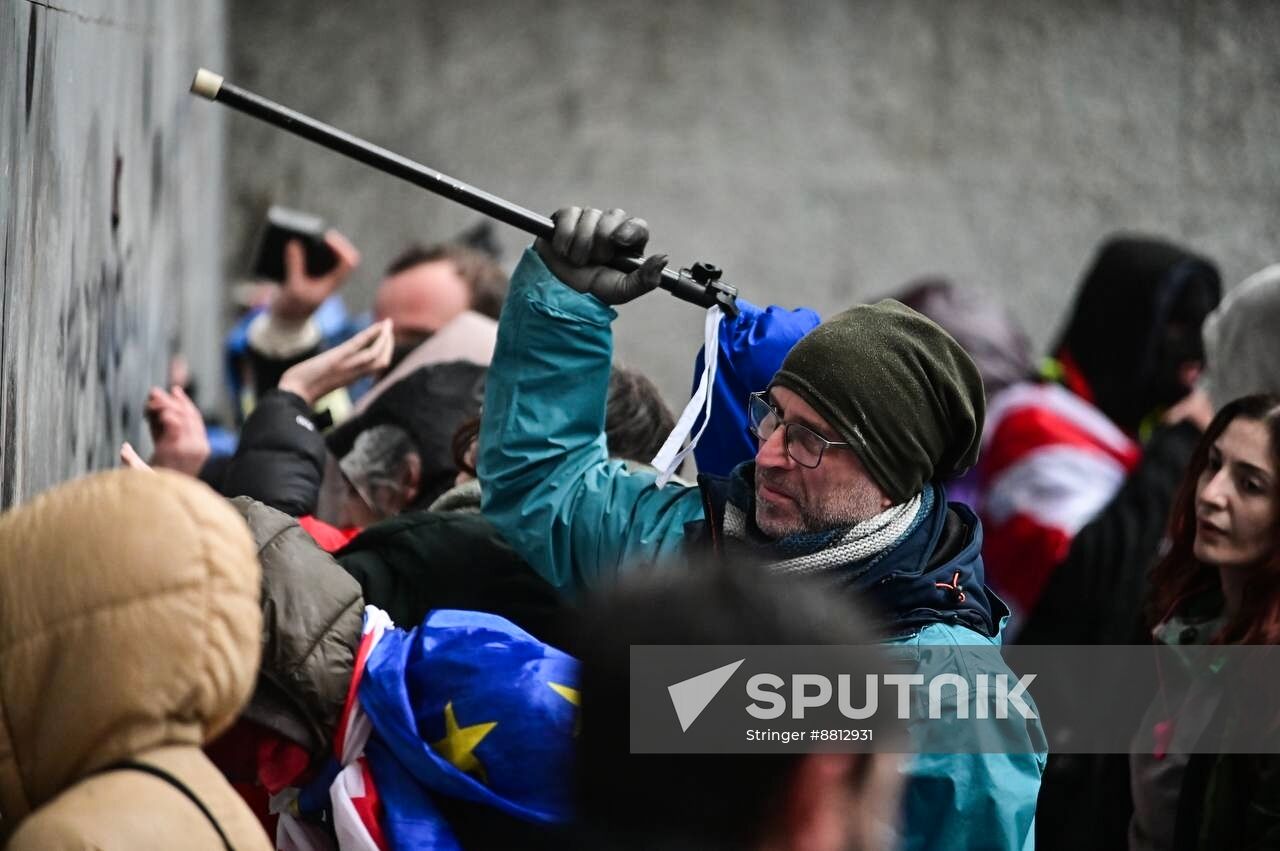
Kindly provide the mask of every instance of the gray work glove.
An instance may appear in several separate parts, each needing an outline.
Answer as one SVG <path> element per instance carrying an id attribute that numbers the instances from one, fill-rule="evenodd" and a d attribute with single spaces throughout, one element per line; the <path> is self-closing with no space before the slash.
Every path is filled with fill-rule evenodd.
<path id="1" fill-rule="evenodd" d="M 641 255 L 648 240 L 648 227 L 644 219 L 629 217 L 623 210 L 615 209 L 605 212 L 593 208 L 565 207 L 552 214 L 555 230 L 550 242 L 540 238 L 535 241 L 534 248 L 552 273 L 561 281 L 577 291 L 593 295 L 605 304 L 616 305 L 630 301 L 654 289 L 658 284 L 667 259 L 665 255 L 655 255 L 647 258 L 639 269 L 628 274 L 603 265 L 617 255 Z"/>

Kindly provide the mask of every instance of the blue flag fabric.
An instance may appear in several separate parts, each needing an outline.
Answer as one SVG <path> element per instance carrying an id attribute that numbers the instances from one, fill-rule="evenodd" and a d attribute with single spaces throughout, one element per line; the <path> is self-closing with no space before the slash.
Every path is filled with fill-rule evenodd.
<path id="1" fill-rule="evenodd" d="M 579 662 L 530 635 L 503 618 L 485 613 L 455 610 L 435 610 L 415 630 L 389 630 L 370 654 L 359 689 L 359 701 L 374 729 L 366 751 L 384 809 L 388 835 L 395 847 L 448 849 L 452 834 L 429 800 L 432 795 L 443 795 L 490 806 L 512 816 L 537 823 L 563 824 L 572 818 L 572 756 L 578 721 Z"/>
<path id="2" fill-rule="evenodd" d="M 809 308 L 788 309 L 776 306 L 762 308 L 739 298 L 739 317 L 723 318 L 719 338 L 719 358 L 716 382 L 712 390 L 712 410 L 706 438 L 693 450 L 699 472 L 726 477 L 740 462 L 754 459 L 758 446 L 748 429 L 747 400 L 751 393 L 765 389 L 795 343 L 821 322 L 818 314 Z M 702 372 L 705 352 L 699 351 L 694 372 L 694 388 Z"/>
<path id="3" fill-rule="evenodd" d="M 398 761 L 386 744 L 374 737 L 367 744 L 365 753 L 382 805 L 381 824 L 391 848 L 418 851 L 464 851 L 453 830 L 427 793 L 412 774 Z"/>

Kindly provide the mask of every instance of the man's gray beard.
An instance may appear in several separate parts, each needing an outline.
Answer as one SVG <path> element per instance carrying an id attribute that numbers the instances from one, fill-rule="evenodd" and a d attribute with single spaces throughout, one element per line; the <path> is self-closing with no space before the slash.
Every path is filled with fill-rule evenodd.
<path id="1" fill-rule="evenodd" d="M 828 501 L 821 506 L 819 511 L 811 511 L 808 506 L 801 506 L 799 524 L 779 530 L 766 529 L 760 522 L 759 506 L 761 502 L 757 494 L 756 526 L 768 537 L 778 539 L 792 534 L 821 532 L 836 529 L 847 528 L 875 516 L 860 505 L 860 501 L 853 492 L 840 492 L 835 499 Z"/>

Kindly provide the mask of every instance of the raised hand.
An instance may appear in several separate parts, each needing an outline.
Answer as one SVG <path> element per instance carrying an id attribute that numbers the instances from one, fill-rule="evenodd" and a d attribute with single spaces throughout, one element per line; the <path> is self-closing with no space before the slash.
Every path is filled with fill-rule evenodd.
<path id="1" fill-rule="evenodd" d="M 616 208 L 605 212 L 593 208 L 565 207 L 554 213 L 555 231 L 550 241 L 539 238 L 533 246 L 550 271 L 560 280 L 576 290 L 593 295 L 606 304 L 615 305 L 630 301 L 657 287 L 667 258 L 663 255 L 649 256 L 639 269 L 627 274 L 604 265 L 618 255 L 642 254 L 649 236 L 647 224 L 642 218 L 628 217 L 625 211 Z"/>
<path id="2" fill-rule="evenodd" d="M 194 403 L 179 386 L 175 385 L 169 393 L 160 388 L 152 388 L 145 403 L 145 411 L 155 448 L 149 466 L 175 470 L 196 477 L 211 451 L 202 415 Z"/>
<path id="3" fill-rule="evenodd" d="M 332 270 L 318 277 L 309 277 L 307 273 L 304 247 L 299 240 L 291 240 L 286 244 L 284 257 L 285 279 L 270 307 L 272 315 L 282 320 L 293 322 L 300 322 L 310 317 L 326 299 L 339 289 L 360 260 L 359 252 L 347 238 L 335 230 L 329 230 L 325 235 L 325 242 L 335 252 L 337 263 Z"/>
<path id="4" fill-rule="evenodd" d="M 336 389 L 346 386 L 367 375 L 375 375 L 385 370 L 389 365 L 394 347 L 391 320 L 384 320 L 371 326 L 340 345 L 321 353 L 291 367 L 284 373 L 278 384 L 278 388 L 297 394 L 309 405 Z"/>

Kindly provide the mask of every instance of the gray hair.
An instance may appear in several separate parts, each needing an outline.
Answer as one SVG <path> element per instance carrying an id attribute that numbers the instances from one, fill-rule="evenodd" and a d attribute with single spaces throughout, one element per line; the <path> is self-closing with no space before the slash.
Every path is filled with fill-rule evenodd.
<path id="1" fill-rule="evenodd" d="M 408 456 L 418 451 L 408 431 L 398 426 L 386 424 L 365 429 L 357 436 L 350 451 L 338 462 L 343 474 L 371 509 L 386 517 L 396 514 L 399 509 L 388 498 L 392 491 L 399 493 Z"/>

